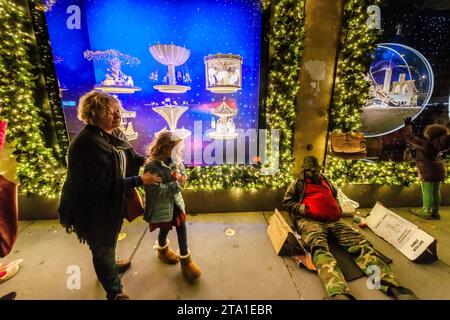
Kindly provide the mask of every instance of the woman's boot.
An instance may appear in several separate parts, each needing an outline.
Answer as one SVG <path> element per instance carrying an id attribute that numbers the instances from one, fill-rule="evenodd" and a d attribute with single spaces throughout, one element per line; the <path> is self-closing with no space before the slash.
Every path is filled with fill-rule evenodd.
<path id="1" fill-rule="evenodd" d="M 411 213 L 415 215 L 428 220 L 432 219 L 432 217 L 431 210 L 427 208 L 418 209 L 414 208 L 407 210 Z"/>
<path id="2" fill-rule="evenodd" d="M 188 250 L 188 254 L 184 256 L 179 256 L 181 267 L 182 272 L 185 277 L 190 280 L 193 280 L 201 276 L 201 271 L 199 267 L 192 259 L 189 251 Z"/>
<path id="3" fill-rule="evenodd" d="M 152 247 L 158 251 L 158 258 L 165 263 L 170 264 L 174 264 L 178 263 L 179 259 L 176 253 L 169 248 L 169 244 L 170 242 L 168 238 L 166 244 L 166 245 L 162 247 L 159 244 L 158 240 L 156 240 L 154 246 Z"/>

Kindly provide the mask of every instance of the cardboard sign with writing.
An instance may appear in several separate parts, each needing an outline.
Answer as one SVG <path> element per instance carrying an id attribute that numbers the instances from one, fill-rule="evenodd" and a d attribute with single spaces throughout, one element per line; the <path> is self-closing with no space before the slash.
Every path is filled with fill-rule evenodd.
<path id="1" fill-rule="evenodd" d="M 409 221 L 401 217 L 385 207 L 380 203 L 378 201 L 366 219 L 368 225 L 373 232 L 387 241 L 401 252 L 410 260 L 416 262 L 429 262 L 437 260 L 436 245 L 436 240 L 431 236 Z"/>
<path id="2" fill-rule="evenodd" d="M 273 246 L 277 255 L 284 256 L 302 255 L 306 252 L 303 247 L 301 243 L 297 238 L 294 232 L 285 220 L 280 212 L 275 208 L 275 213 L 270 217 L 268 226 L 267 231 L 271 240 Z"/>

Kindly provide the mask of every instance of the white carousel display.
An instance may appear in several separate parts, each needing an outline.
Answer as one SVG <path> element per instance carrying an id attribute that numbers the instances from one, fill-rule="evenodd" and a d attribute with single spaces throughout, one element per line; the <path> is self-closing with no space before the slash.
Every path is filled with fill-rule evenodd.
<path id="1" fill-rule="evenodd" d="M 154 88 L 161 92 L 168 93 L 184 93 L 191 89 L 190 86 L 183 85 L 192 81 L 188 71 L 186 63 L 190 55 L 190 51 L 183 47 L 172 44 L 157 44 L 149 47 L 149 50 L 154 59 L 159 63 L 168 67 L 168 73 L 162 80 L 168 84 L 163 84 L 155 85 Z M 150 79 L 154 81 L 158 81 L 158 71 L 151 73 Z M 176 72 L 175 68 L 184 65 L 184 70 Z"/>
<path id="2" fill-rule="evenodd" d="M 243 60 L 241 56 L 232 54 L 219 54 L 209 55 L 204 58 L 206 79 L 206 89 L 212 92 L 221 94 L 230 93 L 234 93 L 242 88 L 242 64 Z"/>
<path id="3" fill-rule="evenodd" d="M 110 66 L 107 70 L 106 79 L 99 84 L 95 85 L 93 89 L 111 94 L 120 101 L 117 94 L 132 94 L 142 89 L 135 86 L 132 77 L 123 73 L 121 69 L 122 63 L 133 66 L 139 64 L 141 60 L 122 53 L 114 49 L 104 51 L 93 51 L 87 50 L 83 53 L 85 58 L 91 61 L 106 61 Z M 136 118 L 136 112 L 125 110 L 121 104 L 122 123 L 120 127 L 129 141 L 137 139 L 138 133 L 134 131 L 133 125 L 130 119 Z"/>
<path id="4" fill-rule="evenodd" d="M 183 127 L 181 129 L 177 127 L 178 122 L 183 113 L 188 109 L 187 102 L 183 102 L 183 103 L 180 107 L 176 101 L 172 102 L 169 97 L 162 102 L 162 106 L 153 107 L 152 110 L 162 116 L 166 121 L 169 127 L 169 131 L 175 134 L 182 139 L 184 139 L 190 136 L 191 132 Z M 161 131 L 168 130 L 165 126 Z M 155 133 L 158 134 L 159 132 Z"/>
<path id="5" fill-rule="evenodd" d="M 235 139 L 238 135 L 235 128 L 235 124 L 233 118 L 237 113 L 237 109 L 232 108 L 224 101 L 216 108 L 211 109 L 211 113 L 220 118 L 216 121 L 214 117 L 212 118 L 211 123 L 212 128 L 216 130 L 209 133 L 209 136 L 214 139 L 221 139 L 225 140 L 230 139 Z"/>

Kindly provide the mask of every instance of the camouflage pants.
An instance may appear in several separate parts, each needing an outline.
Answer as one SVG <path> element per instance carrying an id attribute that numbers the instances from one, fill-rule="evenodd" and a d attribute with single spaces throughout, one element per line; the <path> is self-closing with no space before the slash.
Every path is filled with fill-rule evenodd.
<path id="1" fill-rule="evenodd" d="M 380 289 L 386 293 L 389 286 L 398 286 L 390 268 L 376 253 L 371 243 L 367 240 L 359 233 L 340 221 L 327 223 L 305 218 L 297 220 L 297 226 L 303 241 L 310 250 L 314 264 L 328 296 L 332 296 L 338 294 L 351 294 L 340 269 L 334 256 L 330 253 L 328 243 L 328 237 L 344 248 L 352 254 L 356 263 L 366 275 L 370 275 L 374 272 L 368 267 L 373 266 L 379 267 L 381 284 Z"/>

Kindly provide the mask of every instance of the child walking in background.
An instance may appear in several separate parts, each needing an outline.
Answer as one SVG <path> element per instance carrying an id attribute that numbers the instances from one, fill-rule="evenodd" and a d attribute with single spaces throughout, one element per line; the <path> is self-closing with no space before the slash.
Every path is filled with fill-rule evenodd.
<path id="1" fill-rule="evenodd" d="M 405 127 L 403 130 L 403 135 L 406 140 L 416 151 L 416 161 L 419 177 L 421 182 L 423 198 L 423 206 L 421 210 L 411 210 L 412 213 L 426 219 L 440 219 L 439 208 L 441 199 L 440 190 L 441 182 L 445 180 L 446 174 L 445 165 L 441 157 L 441 153 L 449 149 L 449 129 L 445 126 L 436 124 L 428 125 L 424 131 L 424 139 L 413 134 L 411 118 L 405 118 Z"/>
<path id="2" fill-rule="evenodd" d="M 150 147 L 147 164 L 145 166 L 145 172 L 149 172 L 157 175 L 163 179 L 160 185 L 153 185 L 145 187 L 146 199 L 146 207 L 144 218 L 149 224 L 150 233 L 159 227 L 158 239 L 155 242 L 154 249 L 158 250 L 158 258 L 165 263 L 170 264 L 175 264 L 180 261 L 182 271 L 184 276 L 191 280 L 198 278 L 201 274 L 201 270 L 191 257 L 187 242 L 186 220 L 185 205 L 181 193 L 181 191 L 187 180 L 184 167 L 181 156 L 182 148 L 182 140 L 172 133 L 167 131 L 162 131 L 155 139 Z M 175 226 L 177 234 L 179 249 L 177 254 L 169 248 L 170 241 L 167 237 L 169 232 Z"/>

